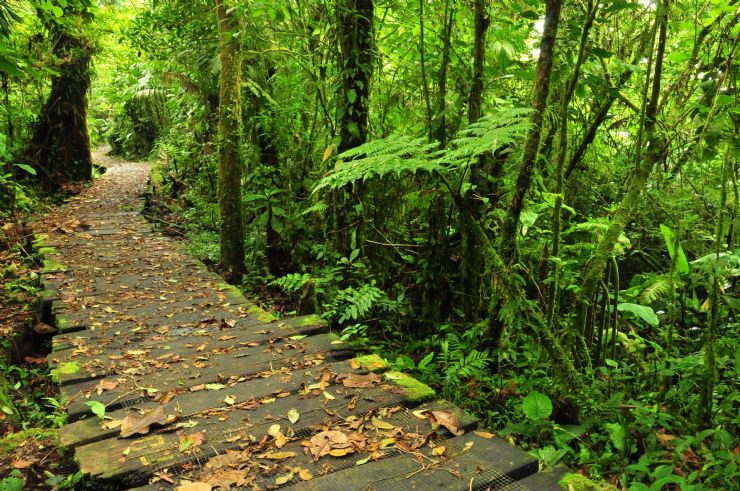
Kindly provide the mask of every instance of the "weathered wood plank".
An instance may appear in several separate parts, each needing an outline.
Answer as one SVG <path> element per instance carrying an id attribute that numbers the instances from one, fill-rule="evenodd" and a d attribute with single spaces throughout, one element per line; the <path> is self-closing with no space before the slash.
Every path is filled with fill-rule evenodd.
<path id="1" fill-rule="evenodd" d="M 186 389 L 194 386 L 211 383 L 229 383 L 254 374 L 286 367 L 300 368 L 314 365 L 317 360 L 351 356 L 342 345 L 336 344 L 336 338 L 328 335 L 316 335 L 300 341 L 278 341 L 267 350 L 264 346 L 248 347 L 211 356 L 206 353 L 179 361 L 153 360 L 143 360 L 150 363 L 142 364 L 142 374 L 133 369 L 128 373 L 123 372 L 101 379 L 94 379 L 62 387 L 61 393 L 68 401 L 67 411 L 71 421 L 91 412 L 85 403 L 92 400 L 100 402 L 113 409 L 130 405 L 142 400 L 147 394 L 166 394 L 169 390 Z M 114 388 L 97 393 L 99 388 L 104 386 L 103 380 L 111 385 L 116 384 Z M 153 366 L 154 362 L 166 364 L 168 368 Z"/>
<path id="2" fill-rule="evenodd" d="M 554 467 L 556 468 L 546 469 L 526 477 L 508 486 L 504 487 L 501 491 L 563 491 L 563 488 L 558 483 L 567 472 L 566 467 Z"/>
<path id="3" fill-rule="evenodd" d="M 199 346 L 205 341 L 210 348 L 229 346 L 236 343 L 261 343 L 285 337 L 316 334 L 327 331 L 329 325 L 322 318 L 313 315 L 288 318 L 265 323 L 257 316 L 250 315 L 234 319 L 218 318 L 214 317 L 203 319 L 196 324 L 179 323 L 154 327 L 130 325 L 117 326 L 112 329 L 101 328 L 94 330 L 86 330 L 53 337 L 53 352 L 48 356 L 49 366 L 54 368 L 61 363 L 108 354 L 119 354 L 128 350 L 133 344 L 139 349 L 151 349 L 149 356 L 154 358 L 180 348 L 185 348 L 189 343 Z"/>
<path id="4" fill-rule="evenodd" d="M 277 477 L 285 476 L 284 467 L 300 468 L 316 477 L 328 475 L 343 469 L 352 469 L 370 456 L 371 449 L 378 448 L 374 460 L 388 459 L 412 450 L 417 444 L 420 448 L 431 443 L 442 443 L 453 435 L 443 427 L 435 428 L 426 421 L 414 416 L 411 409 L 404 407 L 393 407 L 383 415 L 383 411 L 358 416 L 355 420 L 345 420 L 340 417 L 331 419 L 330 427 L 346 433 L 367 437 L 365 441 L 358 439 L 365 447 L 342 457 L 328 455 L 316 460 L 306 449 L 304 442 L 310 441 L 311 436 L 324 428 L 313 428 L 308 434 L 301 433 L 297 439 L 290 441 L 281 448 L 272 451 L 293 452 L 295 456 L 280 463 L 260 456 L 269 451 L 259 442 L 239 450 L 246 458 L 261 466 L 257 469 L 252 469 L 251 484 L 265 490 L 277 487 L 275 481 Z M 174 483 L 169 483 L 154 476 L 156 482 L 137 488 L 136 491 L 161 491 L 174 489 L 187 482 L 205 480 L 210 472 L 202 467 L 206 462 L 202 460 L 194 466 L 178 474 L 169 471 L 168 476 Z M 444 400 L 436 400 L 416 407 L 412 410 L 418 413 L 426 411 L 448 411 L 456 415 L 460 429 L 468 431 L 473 430 L 477 425 L 477 420 L 469 414 Z M 385 423 L 393 427 L 393 431 L 374 427 L 372 423 L 372 417 L 378 417 Z M 302 484 L 301 478 L 296 474 L 285 486 Z M 387 441 L 389 433 L 395 435 L 393 442 Z M 248 458 L 245 452 L 249 452 Z"/>
<path id="5" fill-rule="evenodd" d="M 189 435 L 196 432 L 205 435 L 206 444 L 198 447 L 195 455 L 180 451 L 180 437 L 176 434 L 160 432 L 135 439 L 109 439 L 79 447 L 76 453 L 82 472 L 97 478 L 115 480 L 131 486 L 145 484 L 153 472 L 164 467 L 172 468 L 197 460 L 201 461 L 229 449 L 239 448 L 244 443 L 261 440 L 267 433 L 269 428 L 279 419 L 284 423 L 291 408 L 300 407 L 301 418 L 292 427 L 294 433 L 299 434 L 309 428 L 323 424 L 325 420 L 338 415 L 365 414 L 383 407 L 416 402 L 420 394 L 429 399 L 433 393 L 430 389 L 421 391 L 399 385 L 397 380 L 389 380 L 382 385 L 371 389 L 345 389 L 341 395 L 335 391 L 334 399 L 327 399 L 321 394 L 307 398 L 297 395 L 276 399 L 273 403 L 259 405 L 252 410 L 239 409 L 224 415 L 200 419 L 196 428 L 189 430 Z"/>
<path id="6" fill-rule="evenodd" d="M 446 448 L 441 456 L 435 454 L 434 448 L 422 451 L 423 457 L 413 454 L 405 454 L 389 459 L 372 462 L 354 468 L 344 469 L 300 484 L 302 490 L 310 491 L 346 489 L 399 490 L 419 490 L 442 489 L 446 490 L 493 489 L 502 487 L 536 472 L 538 467 L 537 460 L 527 454 L 497 438 L 485 438 L 472 432 L 439 443 Z"/>
<path id="7" fill-rule="evenodd" d="M 377 357 L 364 357 L 351 361 L 342 361 L 324 364 L 324 359 L 318 358 L 311 367 L 296 369 L 284 367 L 256 374 L 251 377 L 244 377 L 244 381 L 230 384 L 217 392 L 205 389 L 194 392 L 185 389 L 173 396 L 166 405 L 169 414 L 177 413 L 180 420 L 184 421 L 206 410 L 225 406 L 223 400 L 226 393 L 240 403 L 252 400 L 259 400 L 271 397 L 278 393 L 282 395 L 299 392 L 302 388 L 313 384 L 316 377 L 326 374 L 332 379 L 339 374 L 358 373 L 367 373 L 369 369 L 375 371 L 387 368 L 387 364 Z M 90 417 L 67 425 L 60 430 L 60 439 L 64 447 L 73 447 L 116 436 L 119 432 L 118 428 L 106 429 L 102 428 L 103 424 L 97 417 Z M 111 411 L 106 411 L 106 418 L 122 419 L 129 413 L 155 409 L 160 403 L 152 397 L 139 402 L 132 406 Z M 333 384 L 329 380 L 328 387 Z"/>

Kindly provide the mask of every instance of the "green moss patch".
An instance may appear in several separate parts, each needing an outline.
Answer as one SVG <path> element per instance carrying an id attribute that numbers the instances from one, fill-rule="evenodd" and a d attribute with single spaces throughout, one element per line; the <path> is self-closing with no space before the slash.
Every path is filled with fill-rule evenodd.
<path id="1" fill-rule="evenodd" d="M 559 485 L 565 490 L 570 491 L 615 491 L 617 488 L 603 481 L 596 482 L 581 474 L 575 473 L 567 474 L 559 481 Z"/>
<path id="2" fill-rule="evenodd" d="M 398 385 L 405 389 L 407 395 L 410 401 L 419 402 L 429 400 L 435 397 L 435 391 L 431 388 L 408 375 L 400 372 L 389 372 L 385 374 L 386 378 L 394 382 Z"/>

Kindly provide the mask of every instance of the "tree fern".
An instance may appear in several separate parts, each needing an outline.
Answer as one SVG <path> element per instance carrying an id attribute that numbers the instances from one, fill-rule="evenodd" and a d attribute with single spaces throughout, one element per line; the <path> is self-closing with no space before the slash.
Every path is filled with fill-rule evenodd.
<path id="1" fill-rule="evenodd" d="M 440 168 L 439 164 L 430 161 L 428 157 L 429 153 L 433 152 L 437 145 L 427 143 L 425 138 L 414 138 L 406 136 L 392 135 L 387 138 L 372 141 L 347 151 L 337 156 L 337 162 L 334 170 L 317 183 L 312 192 L 317 192 L 324 188 L 336 189 L 359 180 L 365 180 L 390 174 L 399 176 L 403 173 L 409 173 L 413 174 L 420 170 L 430 172 Z"/>
<path id="2" fill-rule="evenodd" d="M 463 130 L 451 143 L 446 151 L 437 151 L 438 143 L 428 143 L 426 138 L 414 138 L 409 136 L 395 135 L 369 142 L 338 155 L 335 169 L 318 182 L 313 191 L 314 193 L 326 188 L 336 189 L 357 181 L 394 174 L 399 177 L 403 174 L 414 174 L 420 171 L 429 172 L 450 172 L 470 163 L 473 158 L 486 152 L 491 152 L 513 143 L 526 132 L 529 123 L 527 116 L 532 112 L 528 109 L 507 109 L 496 114 L 487 116 Z"/>

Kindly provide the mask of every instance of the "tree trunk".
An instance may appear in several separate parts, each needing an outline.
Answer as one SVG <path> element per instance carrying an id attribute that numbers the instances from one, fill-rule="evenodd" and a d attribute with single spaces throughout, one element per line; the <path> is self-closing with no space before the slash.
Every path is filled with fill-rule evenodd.
<path id="1" fill-rule="evenodd" d="M 478 317 L 480 308 L 480 293 L 481 279 L 484 263 L 480 247 L 468 221 L 469 214 L 463 213 L 461 217 L 461 249 L 460 290 L 462 294 L 462 308 L 467 320 L 476 321 Z M 471 88 L 469 101 L 468 120 L 470 124 L 477 122 L 482 114 L 483 76 L 485 58 L 486 36 L 490 21 L 486 11 L 486 0 L 475 0 L 474 25 L 473 68 Z M 491 154 L 484 154 L 471 166 L 470 175 L 470 182 L 475 188 L 475 193 L 480 193 L 481 179 L 481 171 L 486 169 L 491 158 Z M 472 218 L 476 220 L 480 218 L 479 202 L 472 199 L 471 192 L 464 197 L 470 202 Z"/>
<path id="2" fill-rule="evenodd" d="M 242 127 L 241 86 L 241 41 L 233 35 L 237 32 L 237 23 L 224 4 L 224 0 L 216 0 L 218 24 L 220 37 L 220 57 L 221 63 L 218 126 L 218 143 L 219 161 L 218 194 L 221 221 L 220 232 L 220 265 L 227 280 L 231 282 L 240 282 L 245 271 L 244 262 L 244 237 L 241 201 L 241 160 L 240 156 Z"/>
<path id="3" fill-rule="evenodd" d="M 589 34 L 595 18 L 598 6 L 594 4 L 593 0 L 589 0 L 586 21 L 582 29 L 578 53 L 575 66 L 562 97 L 558 139 L 558 152 L 556 158 L 555 180 L 554 191 L 556 198 L 553 213 L 553 234 L 551 258 L 551 281 L 548 287 L 548 295 L 546 320 L 551 330 L 555 330 L 554 326 L 556 321 L 556 308 L 558 301 L 559 293 L 560 259 L 561 213 L 563 201 L 564 168 L 568 145 L 568 113 L 571 100 L 576 88 L 582 65 L 585 60 Z"/>
<path id="4" fill-rule="evenodd" d="M 87 123 L 87 95 L 90 85 L 90 64 L 94 49 L 91 43 L 81 34 L 68 32 L 62 27 L 54 27 L 50 29 L 58 36 L 52 53 L 61 61 L 58 70 L 59 74 L 52 79 L 50 95 L 42 108 L 35 124 L 26 154 L 31 164 L 39 170 L 38 175 L 46 189 L 52 191 L 56 190 L 66 183 L 89 180 L 92 175 L 92 158 Z"/>
<path id="5" fill-rule="evenodd" d="M 656 130 L 656 119 L 661 80 L 663 59 L 665 50 L 668 2 L 664 1 L 658 4 L 656 15 L 656 26 L 659 30 L 659 37 L 656 55 L 651 97 L 647 103 L 644 115 L 644 131 L 647 143 L 647 153 L 641 159 L 642 140 L 640 131 L 636 144 L 636 168 L 624 197 L 615 211 L 607 230 L 596 246 L 593 256 L 583 273 L 576 311 L 576 336 L 584 332 L 589 308 L 617 240 L 629 221 L 638 203 L 655 163 L 659 161 L 664 151 L 664 142 Z"/>
<path id="6" fill-rule="evenodd" d="M 513 198 L 502 230 L 501 252 L 503 260 L 510 264 L 517 256 L 517 241 L 519 221 L 524 205 L 525 198 L 530 188 L 536 162 L 541 135 L 543 118 L 548 98 L 555 43 L 561 8 L 561 0 L 547 0 L 545 17 L 536 70 L 532 107 L 534 111 L 532 117 L 532 125 L 527 135 Z"/>
<path id="7" fill-rule="evenodd" d="M 361 145 L 366 142 L 369 111 L 369 97 L 374 55 L 374 7 L 373 0 L 343 0 L 337 3 L 336 11 L 338 36 L 341 52 L 341 76 L 342 80 L 341 101 L 338 113 L 340 142 L 338 149 L 339 153 Z M 335 223 L 337 238 L 337 247 L 342 253 L 349 254 L 354 233 L 356 245 L 362 242 L 363 228 L 362 211 L 354 224 L 350 207 L 352 194 L 361 195 L 360 183 L 356 183 L 354 191 L 351 186 L 336 191 L 335 198 Z"/>

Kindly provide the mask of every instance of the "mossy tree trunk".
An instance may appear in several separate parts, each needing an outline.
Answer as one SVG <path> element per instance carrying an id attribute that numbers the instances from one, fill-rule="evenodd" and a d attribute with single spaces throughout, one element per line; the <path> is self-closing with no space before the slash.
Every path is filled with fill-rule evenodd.
<path id="1" fill-rule="evenodd" d="M 538 159 L 538 152 L 541 136 L 543 120 L 548 98 L 554 54 L 554 49 L 561 9 L 562 0 L 547 0 L 543 31 L 539 48 L 539 54 L 536 68 L 532 99 L 532 124 L 525 141 L 523 154 L 513 196 L 503 228 L 501 242 L 501 255 L 505 262 L 509 263 L 515 260 L 517 253 L 517 240 L 520 216 L 524 206 L 526 196 L 530 189 L 536 163 Z"/>
<path id="2" fill-rule="evenodd" d="M 220 265 L 227 280 L 231 282 L 239 282 L 245 271 L 244 262 L 244 237 L 241 202 L 241 145 L 242 123 L 241 92 L 241 45 L 237 33 L 237 23 L 224 0 L 216 0 L 217 13 L 220 39 L 220 59 L 221 63 L 218 126 L 218 145 L 219 161 L 218 194 L 221 221 L 220 230 Z"/>
<path id="3" fill-rule="evenodd" d="M 576 311 L 576 331 L 573 335 L 580 336 L 585 332 L 589 309 L 597 289 L 601 281 L 608 261 L 619 238 L 632 216 L 655 165 L 661 158 L 664 152 L 665 142 L 657 130 L 657 111 L 660 92 L 663 60 L 665 51 L 668 2 L 664 0 L 658 4 L 656 15 L 656 28 L 659 32 L 658 43 L 655 59 L 650 98 L 647 98 L 648 79 L 645 87 L 643 123 L 637 138 L 636 147 L 636 167 L 625 194 L 614 213 L 606 231 L 596 245 L 594 253 L 583 273 Z M 643 129 L 648 149 L 641 158 Z M 651 75 L 648 69 L 648 77 Z"/>
<path id="4" fill-rule="evenodd" d="M 340 51 L 340 66 L 342 83 L 338 113 L 340 142 L 338 148 L 340 153 L 363 144 L 367 139 L 370 85 L 375 55 L 374 6 L 373 0 L 343 0 L 337 2 L 336 9 L 337 29 Z M 364 212 L 355 213 L 351 211 L 352 195 L 362 196 L 361 183 L 356 183 L 353 190 L 351 186 L 336 191 L 335 200 L 336 247 L 343 253 L 349 254 L 352 243 L 352 235 L 355 234 L 354 244 L 362 244 Z"/>
<path id="5" fill-rule="evenodd" d="M 52 80 L 50 94 L 42 108 L 33 130 L 26 154 L 29 161 L 38 171 L 39 178 L 46 189 L 53 191 L 68 183 L 89 180 L 92 175 L 92 162 L 90 140 L 87 125 L 87 93 L 90 87 L 90 65 L 94 50 L 90 40 L 78 32 L 73 32 L 74 25 L 57 25 L 50 28 L 54 41 L 53 55 L 59 60 L 58 73 Z"/>

